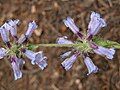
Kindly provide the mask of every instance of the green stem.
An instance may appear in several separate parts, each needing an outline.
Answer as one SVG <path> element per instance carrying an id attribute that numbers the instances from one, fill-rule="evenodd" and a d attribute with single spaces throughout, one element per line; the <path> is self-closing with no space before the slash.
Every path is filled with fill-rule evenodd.
<path id="1" fill-rule="evenodd" d="M 37 47 L 41 47 L 39 46 L 44 47 L 72 47 L 77 44 L 38 44 Z"/>
<path id="2" fill-rule="evenodd" d="M 32 50 L 37 48 L 40 47 L 70 47 L 68 48 L 73 47 L 78 47 L 78 46 L 82 48 L 82 47 L 84 44 L 80 42 L 79 43 L 67 44 L 39 44 L 33 45 L 31 44 L 27 46 L 28 48 L 28 49 Z"/>

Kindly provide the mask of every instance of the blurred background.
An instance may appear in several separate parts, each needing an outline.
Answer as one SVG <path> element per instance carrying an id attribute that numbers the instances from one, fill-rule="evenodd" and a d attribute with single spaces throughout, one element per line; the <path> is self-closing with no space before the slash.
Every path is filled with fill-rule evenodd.
<path id="1" fill-rule="evenodd" d="M 87 26 L 90 20 L 89 16 L 90 18 L 91 11 L 95 11 L 101 14 L 107 22 L 107 27 L 103 28 L 102 29 L 98 35 L 103 38 L 105 39 L 112 40 L 116 41 L 120 43 L 120 0 L 0 0 L 0 25 L 2 25 L 6 20 L 13 19 L 19 19 L 21 22 L 17 29 L 18 31 L 18 36 L 19 36 L 25 32 L 27 28 L 28 22 L 32 20 L 35 20 L 39 26 L 38 27 L 38 28 L 33 34 L 29 41 L 29 42 L 33 44 L 44 43 L 55 43 L 57 38 L 61 36 L 67 36 L 72 40 L 76 40 L 77 37 L 67 28 L 65 26 L 62 21 L 64 19 L 68 16 L 72 17 L 75 21 L 76 25 L 80 28 L 82 28 L 82 32 L 85 32 L 87 30 Z M 74 64 L 72 68 L 72 69 L 67 72 L 62 68 L 61 63 L 62 62 L 59 55 L 64 52 L 70 49 L 71 48 L 51 48 L 47 47 L 45 48 L 41 47 L 36 50 L 36 51 L 43 50 L 45 55 L 48 57 L 48 61 L 47 59 L 48 64 L 47 68 L 43 71 L 39 69 L 39 67 L 31 65 L 30 61 L 26 58 L 23 59 L 27 62 L 26 63 L 23 67 L 23 77 L 20 79 L 15 81 L 13 75 L 12 69 L 9 67 L 8 63 L 6 63 L 4 59 L 0 60 L 0 90 L 120 90 L 120 50 L 116 50 L 116 53 L 114 59 L 110 61 L 110 60 L 105 59 L 105 58 L 95 54 L 91 54 L 90 56 L 93 60 L 93 61 L 100 69 L 100 71 L 96 74 L 92 74 L 88 76 L 86 76 L 87 72 L 87 69 L 83 62 L 82 58 L 80 56 L 79 58 Z M 0 37 L 0 46 L 4 45 L 3 44 L 3 43 Z"/>

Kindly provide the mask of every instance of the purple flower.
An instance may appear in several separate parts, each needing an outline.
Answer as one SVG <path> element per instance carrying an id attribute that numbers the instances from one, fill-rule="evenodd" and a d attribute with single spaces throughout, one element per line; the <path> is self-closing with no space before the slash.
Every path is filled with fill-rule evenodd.
<path id="1" fill-rule="evenodd" d="M 60 37 L 57 39 L 57 43 L 60 44 L 73 44 L 73 42 L 69 40 L 67 40 L 67 36 L 62 36 L 64 37 Z"/>
<path id="2" fill-rule="evenodd" d="M 67 72 L 70 68 L 71 69 L 72 66 L 75 61 L 77 60 L 78 54 L 75 54 L 73 55 L 69 58 L 66 59 L 61 63 L 62 65 L 65 69 Z"/>
<path id="3" fill-rule="evenodd" d="M 31 62 L 33 65 L 36 64 L 43 70 L 47 65 L 46 60 L 47 58 L 44 56 L 42 51 L 36 52 L 36 53 L 32 51 L 26 49 L 22 51 L 24 52 L 23 53 L 31 60 Z"/>
<path id="4" fill-rule="evenodd" d="M 88 72 L 87 76 L 88 75 L 92 73 L 96 73 L 98 71 L 98 67 L 94 65 L 94 64 L 90 58 L 89 57 L 85 57 L 84 62 L 87 67 L 88 71 Z"/>
<path id="5" fill-rule="evenodd" d="M 69 27 L 71 31 L 79 37 L 82 38 L 83 36 L 81 32 L 80 33 L 79 29 L 75 24 L 72 18 L 70 17 L 66 17 L 68 18 L 63 20 L 63 21 L 67 28 L 68 27 Z"/>
<path id="6" fill-rule="evenodd" d="M 35 21 L 33 21 L 29 23 L 28 28 L 25 34 L 28 39 L 32 34 L 33 32 L 37 27 L 37 23 L 36 25 Z"/>
<path id="7" fill-rule="evenodd" d="M 14 56 L 15 57 L 11 57 L 11 63 L 14 74 L 14 79 L 16 80 L 21 78 L 22 77 L 22 73 L 20 69 L 21 67 L 25 62 L 21 59 L 18 58 Z"/>
<path id="8" fill-rule="evenodd" d="M 28 24 L 28 28 L 25 34 L 22 34 L 20 38 L 18 39 L 18 43 L 21 44 L 27 41 L 30 36 L 31 36 L 33 32 L 37 27 L 37 23 L 36 25 L 35 21 L 33 21 Z"/>
<path id="9" fill-rule="evenodd" d="M 103 46 L 98 46 L 98 48 L 93 50 L 96 54 L 102 55 L 107 57 L 109 59 L 113 59 L 113 54 L 114 56 L 115 52 L 114 48 L 110 48 L 110 49 L 102 47 Z"/>
<path id="10" fill-rule="evenodd" d="M 105 23 L 104 18 L 103 20 L 100 16 L 100 14 L 93 12 L 92 11 L 91 17 L 90 15 L 91 20 L 88 26 L 88 32 L 89 36 L 92 35 L 92 36 L 97 34 L 98 32 L 101 28 L 106 26 L 106 21 Z"/>
<path id="11" fill-rule="evenodd" d="M 5 56 L 7 55 L 7 50 L 3 48 L 0 48 L 0 59 L 1 59 Z"/>
<path id="12" fill-rule="evenodd" d="M 0 33 L 2 38 L 5 43 L 9 42 L 9 36 L 6 29 L 2 26 L 1 28 L 0 26 Z"/>
<path id="13" fill-rule="evenodd" d="M 9 30 L 12 36 L 17 39 L 17 25 L 19 24 L 19 20 L 10 20 L 6 23 L 10 26 L 5 27 L 7 28 L 5 29 L 9 28 Z"/>

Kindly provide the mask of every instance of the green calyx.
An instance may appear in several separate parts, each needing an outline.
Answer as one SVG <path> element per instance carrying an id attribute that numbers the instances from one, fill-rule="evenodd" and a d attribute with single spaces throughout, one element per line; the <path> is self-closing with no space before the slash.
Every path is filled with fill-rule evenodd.
<path id="1" fill-rule="evenodd" d="M 8 52 L 9 50 L 8 55 L 12 56 L 13 55 L 20 57 L 21 53 L 20 50 L 22 47 L 22 45 L 19 45 L 14 43 L 14 45 L 13 43 L 11 48 L 7 48 Z"/>
<path id="2" fill-rule="evenodd" d="M 85 52 L 90 52 L 91 50 L 91 48 L 88 41 L 84 40 L 85 41 L 79 42 L 77 41 L 75 44 L 74 48 L 79 51 L 83 52 L 87 53 Z"/>

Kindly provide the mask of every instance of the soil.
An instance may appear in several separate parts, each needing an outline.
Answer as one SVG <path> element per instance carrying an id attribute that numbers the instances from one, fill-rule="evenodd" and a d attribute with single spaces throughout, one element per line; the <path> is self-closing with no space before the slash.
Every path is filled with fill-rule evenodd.
<path id="1" fill-rule="evenodd" d="M 10 19 L 19 19 L 21 22 L 19 26 L 17 27 L 18 33 L 18 37 L 26 31 L 28 22 L 32 20 L 36 21 L 38 25 L 38 29 L 34 32 L 32 36 L 29 40 L 29 43 L 36 44 L 41 43 L 55 43 L 57 38 L 61 36 L 68 36 L 68 38 L 72 40 L 76 40 L 77 37 L 67 28 L 65 26 L 62 20 L 66 18 L 68 16 L 72 17 L 75 21 L 76 25 L 80 28 L 82 32 L 86 31 L 90 18 L 89 18 L 91 11 L 94 11 L 100 13 L 107 23 L 107 27 L 103 28 L 102 29 L 97 35 L 105 39 L 112 40 L 120 43 L 120 0 L 0 0 L 0 23 L 1 25 L 6 21 Z M 80 56 L 78 59 L 74 64 L 71 70 L 70 70 L 66 72 L 61 65 L 61 63 L 60 54 L 70 49 L 68 48 L 57 48 L 41 47 L 36 50 L 36 51 L 43 50 L 44 54 L 48 57 L 48 61 L 47 59 L 48 64 L 47 68 L 43 71 L 39 69 L 39 67 L 31 65 L 30 61 L 26 58 L 23 59 L 27 62 L 26 63 L 23 67 L 23 77 L 20 79 L 15 81 L 13 75 L 12 69 L 9 66 L 5 59 L 0 60 L 0 90 L 120 90 L 120 50 L 116 50 L 116 53 L 113 60 L 108 60 L 105 58 L 95 54 L 91 54 L 90 56 L 95 64 L 101 69 L 98 73 L 89 75 L 90 76 L 86 76 L 87 72 L 87 69 L 83 62 L 83 60 Z M 0 46 L 2 46 L 2 41 L 0 38 Z"/>

